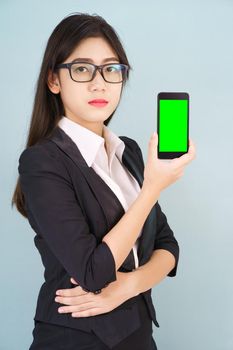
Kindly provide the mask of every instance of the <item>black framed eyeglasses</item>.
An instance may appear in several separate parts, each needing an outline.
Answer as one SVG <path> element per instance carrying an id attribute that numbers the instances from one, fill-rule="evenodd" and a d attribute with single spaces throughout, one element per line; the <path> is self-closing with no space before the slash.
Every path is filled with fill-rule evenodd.
<path id="1" fill-rule="evenodd" d="M 71 79 L 77 82 L 88 82 L 94 79 L 94 78 L 98 69 L 99 71 L 105 81 L 111 83 L 120 83 L 126 79 L 128 70 L 128 66 L 124 64 L 116 63 L 110 63 L 102 65 L 97 65 L 87 62 L 73 62 L 69 63 L 65 63 L 59 64 L 54 69 L 63 68 L 68 68 Z"/>

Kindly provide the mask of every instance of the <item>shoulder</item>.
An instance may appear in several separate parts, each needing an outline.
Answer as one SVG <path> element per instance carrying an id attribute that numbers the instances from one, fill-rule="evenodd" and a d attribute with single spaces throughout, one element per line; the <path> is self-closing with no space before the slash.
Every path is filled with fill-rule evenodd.
<path id="1" fill-rule="evenodd" d="M 32 170 L 36 168 L 36 169 L 40 169 L 53 167 L 55 166 L 60 167 L 61 162 L 60 161 L 60 153 L 58 149 L 55 144 L 47 140 L 43 140 L 38 143 L 32 146 L 28 147 L 22 151 L 19 157 L 19 164 L 18 168 L 19 172 L 30 168 Z"/>

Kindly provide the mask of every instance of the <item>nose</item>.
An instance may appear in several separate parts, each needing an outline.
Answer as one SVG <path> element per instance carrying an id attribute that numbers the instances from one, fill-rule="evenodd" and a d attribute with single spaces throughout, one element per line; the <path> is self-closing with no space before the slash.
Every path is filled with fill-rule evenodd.
<path id="1" fill-rule="evenodd" d="M 106 83 L 101 73 L 100 69 L 97 69 L 97 70 L 94 77 L 92 81 L 90 81 L 91 86 L 94 87 L 100 88 L 104 88 L 106 87 Z"/>

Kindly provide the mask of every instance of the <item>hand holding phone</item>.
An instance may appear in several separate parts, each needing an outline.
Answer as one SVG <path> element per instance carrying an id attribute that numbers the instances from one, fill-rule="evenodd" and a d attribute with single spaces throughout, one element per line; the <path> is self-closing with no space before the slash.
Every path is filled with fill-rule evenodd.
<path id="1" fill-rule="evenodd" d="M 195 146 L 192 140 L 189 138 L 189 143 L 188 152 L 179 157 L 170 160 L 165 162 L 157 157 L 158 135 L 156 132 L 155 137 L 151 136 L 148 147 L 147 162 L 146 160 L 144 171 L 144 179 L 142 188 L 147 190 L 147 191 L 152 197 L 157 198 L 158 194 L 167 187 L 178 180 L 184 173 L 184 167 L 188 164 L 194 159 L 196 155 Z"/>

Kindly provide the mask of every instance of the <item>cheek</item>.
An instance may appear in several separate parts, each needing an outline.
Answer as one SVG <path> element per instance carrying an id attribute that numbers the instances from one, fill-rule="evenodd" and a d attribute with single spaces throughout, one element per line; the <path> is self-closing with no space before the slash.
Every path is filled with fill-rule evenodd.
<path id="1" fill-rule="evenodd" d="M 113 100 L 115 104 L 119 102 L 120 97 L 121 93 L 121 88 L 117 86 L 115 88 L 114 86 L 111 92 L 112 100 L 112 102 Z"/>
<path id="2" fill-rule="evenodd" d="M 75 106 L 81 106 L 83 103 L 84 97 L 84 93 L 77 87 L 70 86 L 68 83 L 67 86 L 64 86 L 60 93 L 64 106 L 70 107 Z"/>

